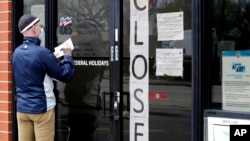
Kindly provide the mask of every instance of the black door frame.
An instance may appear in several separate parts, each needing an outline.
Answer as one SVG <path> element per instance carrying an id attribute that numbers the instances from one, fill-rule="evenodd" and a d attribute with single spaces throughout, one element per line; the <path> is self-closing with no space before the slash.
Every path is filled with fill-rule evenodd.
<path id="1" fill-rule="evenodd" d="M 123 102 L 123 70 L 122 68 L 123 64 L 122 39 L 122 24 L 121 26 L 122 20 L 122 4 L 123 6 L 122 0 L 110 0 L 110 16 L 109 23 L 110 21 L 109 27 L 110 53 L 110 92 L 112 93 L 116 93 L 118 92 L 120 100 L 119 104 L 119 108 L 118 112 L 119 116 L 118 121 L 113 118 L 110 119 L 111 129 L 110 127 L 110 132 L 111 138 L 110 136 L 110 141 L 123 141 L 123 120 L 122 116 Z M 113 114 L 115 113 L 110 113 Z"/>
<path id="2" fill-rule="evenodd" d="M 12 36 L 12 52 L 13 52 L 16 46 L 22 43 L 22 36 L 19 32 L 18 27 L 18 19 L 22 16 L 23 10 L 23 1 L 21 0 L 13 0 L 12 7 L 12 32 L 14 36 Z M 14 95 L 15 95 L 15 87 L 12 87 L 13 96 L 12 97 L 12 112 L 13 110 L 12 123 L 13 123 L 12 125 L 13 141 L 17 141 L 18 139 L 17 125 L 16 114 L 16 102 L 15 104 L 16 99 Z M 12 78 L 13 86 L 14 84 L 14 79 Z"/>
<path id="3" fill-rule="evenodd" d="M 193 39 L 192 44 L 193 42 L 193 47 L 192 70 L 192 92 L 193 96 L 192 103 L 193 101 L 192 108 L 192 141 L 204 141 L 203 133 L 204 135 L 204 111 L 209 108 L 209 104 L 210 104 L 209 100 L 211 100 L 211 72 L 210 74 L 211 68 L 211 45 L 212 41 L 211 36 L 211 5 L 212 1 L 196 0 L 192 0 L 192 18 L 193 34 L 192 32 Z"/>

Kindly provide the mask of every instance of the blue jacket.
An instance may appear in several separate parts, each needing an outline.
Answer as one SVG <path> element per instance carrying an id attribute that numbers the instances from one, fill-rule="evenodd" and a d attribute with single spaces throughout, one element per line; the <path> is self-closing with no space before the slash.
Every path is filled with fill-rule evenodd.
<path id="1" fill-rule="evenodd" d="M 52 78 L 56 79 L 63 82 L 68 82 L 72 79 L 74 72 L 75 68 L 73 60 L 71 56 L 65 56 L 62 62 L 59 61 L 49 49 L 40 46 L 40 39 L 32 37 L 24 37 L 23 44 L 16 48 L 12 56 L 11 61 L 12 64 L 15 83 L 15 88 L 17 96 L 17 111 L 20 112 L 34 114 L 44 113 L 55 106 L 55 97 L 53 91 L 53 87 Z"/>

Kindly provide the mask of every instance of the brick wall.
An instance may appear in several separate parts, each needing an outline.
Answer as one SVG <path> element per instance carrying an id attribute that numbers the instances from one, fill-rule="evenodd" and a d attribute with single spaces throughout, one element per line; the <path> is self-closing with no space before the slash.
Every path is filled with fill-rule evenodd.
<path id="1" fill-rule="evenodd" d="M 11 43 L 12 37 L 12 1 L 10 0 L 1 0 L 0 3 L 0 141 L 12 141 L 12 89 L 12 74 L 11 69 L 10 58 L 12 51 L 12 47 Z"/>

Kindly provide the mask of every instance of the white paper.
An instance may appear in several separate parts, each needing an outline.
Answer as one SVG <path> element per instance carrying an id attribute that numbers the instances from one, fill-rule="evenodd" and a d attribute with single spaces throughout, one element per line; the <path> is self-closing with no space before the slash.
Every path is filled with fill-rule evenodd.
<path id="1" fill-rule="evenodd" d="M 165 76 L 163 75 L 172 76 L 183 76 L 183 49 L 170 49 L 164 48 L 166 49 L 156 49 L 156 75 L 159 76 Z"/>
<path id="2" fill-rule="evenodd" d="M 214 137 L 213 141 L 229 141 L 230 131 L 229 126 L 227 125 L 216 125 L 216 123 L 213 127 L 214 131 L 214 135 L 213 139 Z"/>
<path id="3" fill-rule="evenodd" d="M 130 117 L 130 131 L 129 129 L 130 135 L 129 134 L 130 138 L 130 140 L 128 141 L 149 141 L 149 135 L 148 137 L 149 129 L 149 118 L 147 117 Z"/>
<path id="4" fill-rule="evenodd" d="M 237 111 L 242 112 L 250 112 L 250 107 L 249 103 L 250 99 L 250 66 L 249 62 L 250 56 L 250 51 L 224 51 L 222 54 L 222 91 L 223 107 L 222 105 L 223 110 Z"/>
<path id="5" fill-rule="evenodd" d="M 205 121 L 205 128 L 204 132 L 206 139 L 205 137 L 205 141 L 229 141 L 230 135 L 230 125 L 248 125 L 250 124 L 250 120 L 246 119 L 237 119 L 233 118 L 217 117 L 207 117 Z"/>
<path id="6" fill-rule="evenodd" d="M 55 52 L 54 52 L 58 58 L 59 57 L 60 57 L 64 55 L 63 48 L 71 48 L 72 51 L 74 48 L 73 42 L 72 41 L 70 37 L 69 39 L 64 42 L 58 46 L 54 48 L 55 50 Z"/>
<path id="7" fill-rule="evenodd" d="M 165 13 L 157 14 L 157 25 L 158 37 L 158 41 L 175 40 L 183 40 L 184 36 L 184 35 L 183 12 L 173 12 L 171 13 Z"/>
<path id="8" fill-rule="evenodd" d="M 129 132 L 130 137 L 130 141 L 149 141 L 149 106 L 148 102 L 149 78 L 148 79 L 149 70 L 148 65 L 149 67 L 149 28 L 148 1 L 143 0 L 139 0 L 139 7 L 142 9 L 136 8 L 138 5 L 132 0 L 130 0 L 130 58 L 130 74 L 129 83 L 131 87 L 129 88 L 130 94 L 130 128 Z"/>

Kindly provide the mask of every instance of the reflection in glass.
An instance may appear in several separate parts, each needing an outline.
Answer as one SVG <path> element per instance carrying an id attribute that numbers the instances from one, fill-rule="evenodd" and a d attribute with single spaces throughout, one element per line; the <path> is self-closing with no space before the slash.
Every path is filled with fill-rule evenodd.
<path id="1" fill-rule="evenodd" d="M 68 83 L 57 82 L 56 85 L 58 92 L 58 116 L 59 120 L 58 125 L 58 140 L 74 141 L 79 140 L 93 141 L 97 140 L 100 141 L 108 137 L 108 134 L 98 129 L 103 126 L 103 122 L 101 118 L 101 93 L 104 91 L 108 91 L 109 85 L 108 66 L 109 68 L 108 49 L 109 38 L 108 40 L 109 1 L 105 0 L 58 0 L 58 26 L 57 31 L 58 45 L 69 38 L 71 38 L 74 45 L 74 49 L 72 53 L 76 67 L 73 79 Z M 108 128 L 106 124 L 104 127 Z"/>
<path id="2" fill-rule="evenodd" d="M 108 22 L 109 16 L 108 18 L 109 3 L 105 0 L 74 0 L 70 1 L 61 0 L 58 4 L 58 9 L 61 9 L 58 11 L 59 25 L 57 30 L 58 34 L 58 43 L 63 42 L 67 38 L 72 38 L 75 48 L 73 52 L 73 57 L 106 57 L 108 48 Z"/>
<path id="3" fill-rule="evenodd" d="M 151 141 L 157 140 L 158 141 L 164 141 L 168 140 L 173 141 L 191 141 L 191 120 L 192 98 L 191 74 L 192 48 L 191 42 L 192 40 L 192 33 L 191 0 L 186 1 L 180 0 L 168 1 L 170 0 L 150 0 L 149 4 L 149 71 L 149 139 Z M 184 60 L 183 65 L 184 68 L 183 77 L 156 76 L 155 69 L 155 64 L 156 48 L 184 48 Z M 157 27 L 156 14 L 161 13 L 178 12 L 183 10 L 184 16 L 184 40 L 164 41 L 157 41 Z M 123 74 L 123 88 L 125 92 L 129 92 L 129 69 L 130 53 L 129 49 L 130 21 L 130 5 L 129 1 L 123 1 Z M 124 118 L 124 140 L 129 141 L 129 118 Z M 127 115 L 125 111 L 123 115 Z"/>

